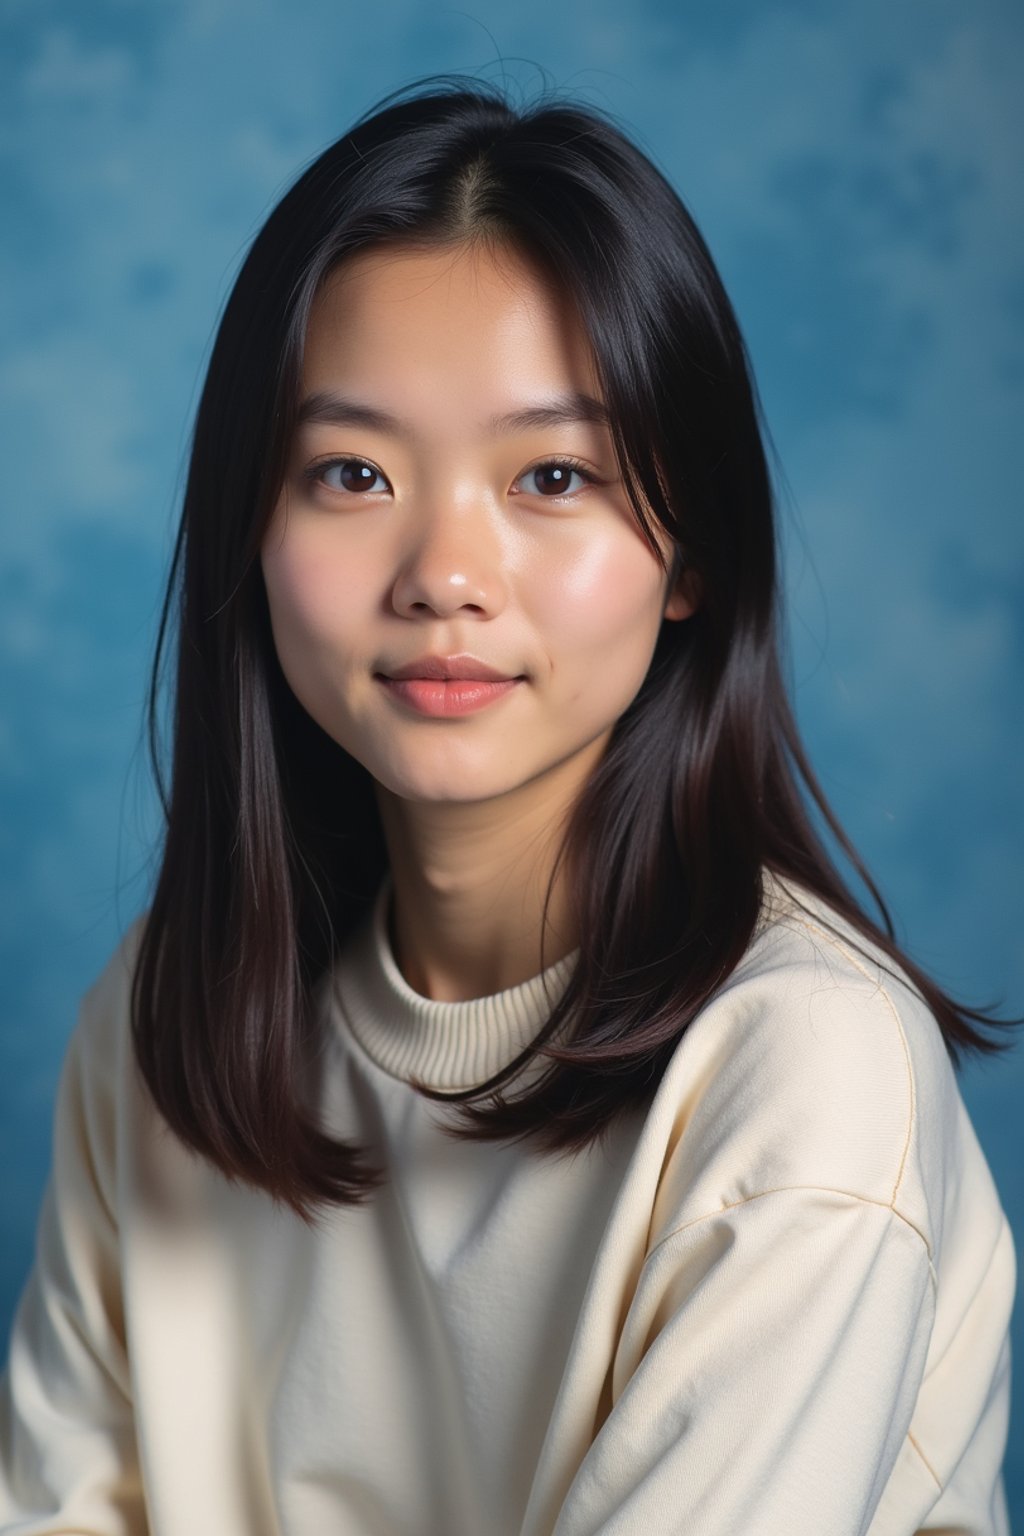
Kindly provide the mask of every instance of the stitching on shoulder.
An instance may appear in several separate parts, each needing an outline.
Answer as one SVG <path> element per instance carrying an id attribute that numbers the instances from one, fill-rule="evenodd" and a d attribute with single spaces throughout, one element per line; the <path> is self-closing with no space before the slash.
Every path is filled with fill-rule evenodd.
<path id="1" fill-rule="evenodd" d="M 758 1191 L 754 1194 L 725 1204 L 682 1223 L 664 1235 L 645 1255 L 644 1264 L 667 1242 L 692 1227 L 726 1212 L 749 1204 L 770 1195 L 789 1192 L 812 1191 L 837 1195 L 857 1203 L 873 1205 L 888 1211 L 905 1226 L 919 1237 L 928 1255 L 930 1279 L 934 1290 L 938 1290 L 938 1279 L 934 1268 L 931 1245 L 925 1233 L 891 1204 L 835 1187 L 801 1184 Z"/>
<path id="2" fill-rule="evenodd" d="M 879 979 L 877 986 L 893 1017 L 904 1054 L 907 1072 L 910 1102 L 910 1112 L 905 1142 L 893 1190 L 889 1204 L 895 1211 L 895 1204 L 905 1171 L 916 1118 L 916 1093 L 909 1048 L 902 1022 L 894 1001 L 886 986 Z M 835 947 L 867 981 L 873 980 L 863 963 L 850 951 L 838 936 L 830 933 L 812 921 L 794 913 L 795 922 L 809 931 L 818 934 L 826 943 Z"/>

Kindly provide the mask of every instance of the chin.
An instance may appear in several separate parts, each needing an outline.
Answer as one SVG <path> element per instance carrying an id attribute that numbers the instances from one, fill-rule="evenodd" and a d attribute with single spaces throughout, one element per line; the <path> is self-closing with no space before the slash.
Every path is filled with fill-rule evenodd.
<path id="1" fill-rule="evenodd" d="M 378 780 L 382 788 L 409 803 L 426 804 L 471 804 L 496 799 L 512 792 L 519 787 L 518 783 L 496 785 L 461 781 L 455 788 L 450 778 L 444 786 L 405 782 L 393 786 Z"/>
<path id="2" fill-rule="evenodd" d="M 440 767 L 437 772 L 404 772 L 384 769 L 381 765 L 366 764 L 368 770 L 382 790 L 406 802 L 426 804 L 444 804 L 475 803 L 496 798 L 515 791 L 526 778 L 510 780 L 483 772 L 454 768 L 450 765 Z"/>

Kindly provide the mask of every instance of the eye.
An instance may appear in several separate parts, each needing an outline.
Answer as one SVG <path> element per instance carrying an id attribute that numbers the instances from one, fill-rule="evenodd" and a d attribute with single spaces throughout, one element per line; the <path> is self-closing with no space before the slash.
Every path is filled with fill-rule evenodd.
<path id="1" fill-rule="evenodd" d="M 536 494 L 545 499 L 557 499 L 567 494 L 570 483 L 574 474 L 590 485 L 597 483 L 597 477 L 577 460 L 569 458 L 555 458 L 540 463 L 523 472 L 519 479 L 528 481 L 527 494 Z M 532 478 L 533 485 L 528 485 Z"/>
<path id="2" fill-rule="evenodd" d="M 381 471 L 367 461 L 351 456 L 313 463 L 304 471 L 305 477 L 335 493 L 356 494 L 373 491 L 375 479 L 386 480 Z M 561 457 L 543 461 L 523 472 L 516 481 L 527 481 L 526 494 L 533 494 L 549 500 L 559 500 L 571 494 L 569 490 L 574 475 L 588 484 L 598 484 L 598 477 L 579 461 L 568 457 Z"/>
<path id="3" fill-rule="evenodd" d="M 305 473 L 312 482 L 321 483 L 334 492 L 361 493 L 372 489 L 375 478 L 385 479 L 380 471 L 366 461 L 353 457 L 348 457 L 319 462 L 308 467 Z"/>

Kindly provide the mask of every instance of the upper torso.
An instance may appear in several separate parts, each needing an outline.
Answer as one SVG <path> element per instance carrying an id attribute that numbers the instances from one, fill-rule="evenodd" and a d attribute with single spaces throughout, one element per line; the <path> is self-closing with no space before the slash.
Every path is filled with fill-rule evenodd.
<path id="1" fill-rule="evenodd" d="M 934 1019 L 904 980 L 886 975 L 773 885 L 775 906 L 734 974 L 686 1032 L 647 1110 L 630 1114 L 582 1154 L 554 1160 L 519 1144 L 455 1141 L 440 1126 L 452 1113 L 412 1091 L 403 1074 L 414 1069 L 451 1088 L 484 1063 L 465 1033 L 483 1028 L 481 1003 L 438 1005 L 409 993 L 388 950 L 380 897 L 321 995 L 327 1026 L 321 1090 L 326 1125 L 388 1168 L 387 1184 L 366 1206 L 330 1209 L 312 1228 L 253 1189 L 229 1184 L 172 1138 L 134 1078 L 127 1027 L 125 965 L 113 963 L 91 996 L 82 1025 L 97 1096 L 82 1098 L 105 1149 L 95 1174 L 117 1231 L 116 1265 L 96 1285 L 97 1337 L 123 1352 L 150 1530 L 160 1536 L 430 1536 L 575 1536 L 659 1532 L 905 1536 L 919 1529 L 1007 1536 L 1000 1468 L 1009 1402 L 1008 1318 L 1016 1279 L 1011 1235 Z M 535 985 L 511 991 L 491 1024 L 511 1056 L 544 1016 Z M 34 1275 L 23 1334 L 44 1334 L 62 1305 L 52 1276 Z M 77 1243 L 71 1186 L 47 1241 L 54 1260 Z M 880 1382 L 892 1426 L 870 1424 L 871 1383 Z M 889 1286 L 907 1321 L 885 1335 Z M 0 1515 L 14 1507 L 0 1462 Z M 874 1359 L 875 1339 L 906 1359 Z M 31 1395 L 30 1365 L 19 1367 L 23 1401 Z M 15 1528 L 38 1532 L 72 1528 L 43 1522 Z M 545 974 L 563 984 L 571 957 Z"/>

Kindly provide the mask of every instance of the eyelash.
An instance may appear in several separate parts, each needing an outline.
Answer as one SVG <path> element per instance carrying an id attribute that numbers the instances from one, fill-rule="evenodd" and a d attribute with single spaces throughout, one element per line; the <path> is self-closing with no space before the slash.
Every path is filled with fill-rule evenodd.
<path id="1" fill-rule="evenodd" d="M 555 456 L 537 462 L 520 473 L 519 479 L 543 468 L 556 467 L 574 471 L 591 486 L 605 483 L 579 460 L 571 456 Z M 308 466 L 302 473 L 309 482 L 323 484 L 323 477 L 326 471 L 341 464 L 356 464 L 365 466 L 386 481 L 386 476 L 371 462 L 354 455 L 344 455 L 317 462 Z M 540 500 L 556 503 L 573 500 L 579 492 L 550 496 L 535 493 Z M 360 497 L 365 494 L 378 494 L 356 491 L 342 491 L 333 487 L 323 486 L 330 494 Z"/>

